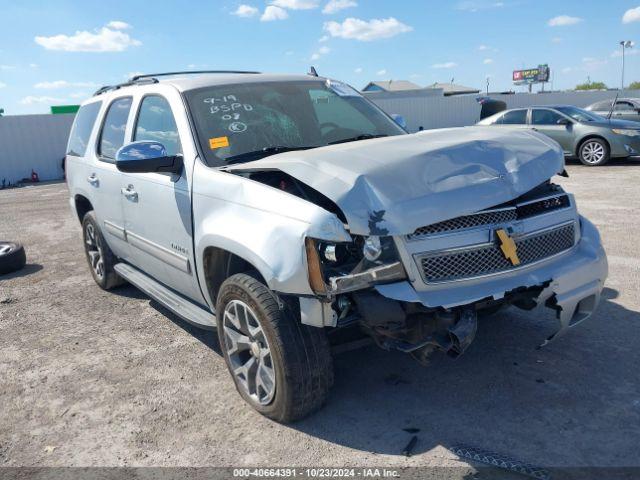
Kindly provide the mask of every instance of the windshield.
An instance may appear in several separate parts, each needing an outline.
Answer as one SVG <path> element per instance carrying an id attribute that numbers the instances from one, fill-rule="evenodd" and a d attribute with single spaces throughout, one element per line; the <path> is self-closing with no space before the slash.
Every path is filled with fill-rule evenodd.
<path id="1" fill-rule="evenodd" d="M 574 119 L 578 121 L 584 122 L 595 121 L 602 121 L 606 119 L 598 115 L 588 111 L 579 108 L 568 106 L 564 106 L 562 107 L 556 107 L 556 111 L 557 110 Z"/>
<path id="2" fill-rule="evenodd" d="M 219 166 L 256 160 L 271 154 L 364 139 L 406 134 L 398 125 L 378 108 L 349 86 L 340 82 L 319 80 L 315 81 L 249 83 L 208 87 L 186 92 L 185 96 L 194 121 L 199 143 L 209 166 Z"/>

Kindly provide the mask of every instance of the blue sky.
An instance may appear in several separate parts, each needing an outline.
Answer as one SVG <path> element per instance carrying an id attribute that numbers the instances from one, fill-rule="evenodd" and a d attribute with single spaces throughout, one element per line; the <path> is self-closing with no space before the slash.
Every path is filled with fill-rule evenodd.
<path id="1" fill-rule="evenodd" d="M 196 69 L 240 69 L 276 72 L 306 72 L 312 63 L 322 75 L 344 80 L 361 89 L 369 80 L 406 79 L 422 85 L 450 81 L 483 89 L 488 76 L 491 90 L 511 89 L 511 70 L 549 63 L 555 89 L 571 88 L 589 77 L 617 87 L 620 82 L 619 40 L 640 41 L 640 0 L 630 1 L 463 0 L 450 3 L 412 0 L 318 0 L 100 1 L 53 0 L 46 2 L 0 0 L 0 106 L 6 114 L 47 113 L 51 104 L 77 104 L 101 85 L 124 81 L 130 73 Z M 626 81 L 640 80 L 640 45 L 628 51 Z"/>

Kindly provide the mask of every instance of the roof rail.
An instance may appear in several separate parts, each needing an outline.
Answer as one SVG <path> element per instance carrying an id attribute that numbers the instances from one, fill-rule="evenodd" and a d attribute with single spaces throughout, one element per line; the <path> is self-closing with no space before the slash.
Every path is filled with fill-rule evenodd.
<path id="1" fill-rule="evenodd" d="M 253 71 L 216 70 L 203 70 L 199 71 L 183 71 L 169 72 L 150 74 L 142 74 L 133 76 L 126 82 L 120 84 L 103 86 L 95 92 L 93 96 L 97 96 L 106 92 L 119 89 L 127 86 L 148 84 L 153 83 L 158 83 L 158 79 L 156 77 L 179 75 L 200 74 L 258 74 L 261 72 Z"/>
<path id="2" fill-rule="evenodd" d="M 224 70 L 201 70 L 197 71 L 184 71 L 168 72 L 152 74 L 148 74 L 136 75 L 131 77 L 130 82 L 134 82 L 140 79 L 149 78 L 153 78 L 161 76 L 183 75 L 198 74 L 258 74 L 262 72 L 254 71 L 246 71 Z"/>

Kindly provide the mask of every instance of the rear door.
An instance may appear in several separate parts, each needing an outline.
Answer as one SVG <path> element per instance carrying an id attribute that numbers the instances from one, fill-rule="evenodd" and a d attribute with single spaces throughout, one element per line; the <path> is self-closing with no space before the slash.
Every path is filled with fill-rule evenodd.
<path id="1" fill-rule="evenodd" d="M 120 258 L 128 259 L 130 252 L 125 236 L 123 208 L 121 191 L 122 173 L 118 171 L 115 165 L 115 153 L 124 143 L 126 132 L 126 128 L 131 111 L 132 96 L 119 96 L 111 99 L 105 106 L 105 111 L 94 149 L 89 149 L 87 156 L 91 166 L 86 180 L 93 192 L 92 201 L 99 224 L 105 238 L 112 251 Z"/>
<path id="2" fill-rule="evenodd" d="M 551 109 L 539 108 L 533 108 L 531 112 L 531 125 L 533 129 L 546 135 L 560 144 L 565 154 L 570 155 L 573 149 L 573 140 L 574 136 L 573 127 L 573 121 Z M 566 120 L 570 123 L 566 125 L 557 124 L 561 120 Z"/>
<path id="3" fill-rule="evenodd" d="M 130 262 L 164 284 L 200 303 L 204 303 L 195 274 L 193 251 L 193 236 L 191 210 L 190 181 L 196 152 L 182 100 L 178 92 L 172 87 L 165 85 L 145 89 L 146 93 L 136 98 L 135 115 L 132 119 L 131 141 L 153 140 L 162 143 L 169 155 L 183 155 L 184 167 L 181 174 L 163 173 L 125 173 L 122 180 L 125 227 L 128 241 L 131 247 Z"/>

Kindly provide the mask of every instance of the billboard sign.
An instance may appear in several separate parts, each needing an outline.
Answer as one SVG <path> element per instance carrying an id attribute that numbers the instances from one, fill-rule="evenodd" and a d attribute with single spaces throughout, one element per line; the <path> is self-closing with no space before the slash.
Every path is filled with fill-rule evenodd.
<path id="1" fill-rule="evenodd" d="M 523 70 L 513 70 L 513 81 L 516 85 L 548 82 L 550 77 L 550 70 L 547 64 L 543 64 L 545 65 L 540 65 L 536 68 L 527 69 Z"/>

